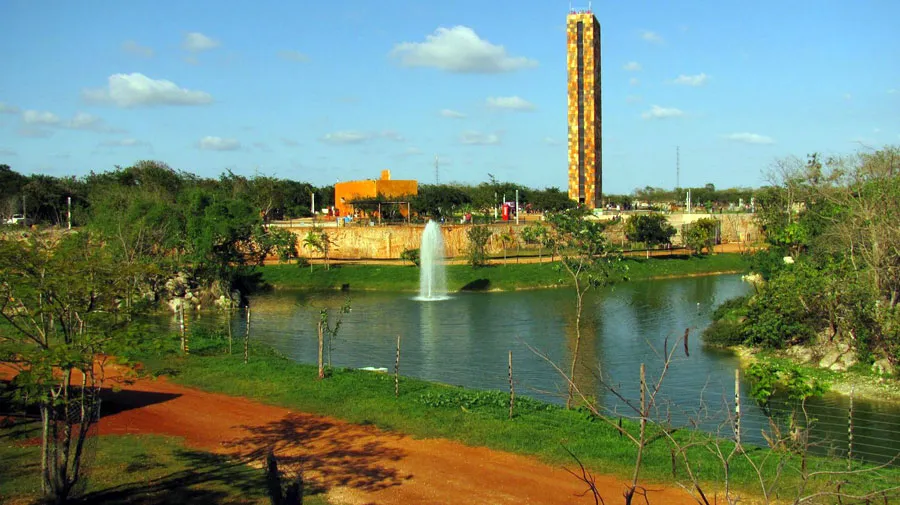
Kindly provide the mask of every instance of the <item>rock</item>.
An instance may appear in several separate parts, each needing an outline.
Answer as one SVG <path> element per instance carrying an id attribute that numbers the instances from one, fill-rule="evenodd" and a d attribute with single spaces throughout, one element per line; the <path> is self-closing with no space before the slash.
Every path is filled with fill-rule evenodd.
<path id="1" fill-rule="evenodd" d="M 808 363 L 813 362 L 815 358 L 813 349 L 803 346 L 794 346 L 787 349 L 787 354 L 793 359 L 802 363 Z"/>
<path id="2" fill-rule="evenodd" d="M 888 359 L 884 358 L 875 361 L 871 367 L 872 371 L 880 375 L 885 376 L 893 376 L 896 372 L 895 368 Z"/>
<path id="3" fill-rule="evenodd" d="M 858 362 L 856 354 L 853 352 L 844 352 L 841 356 L 838 362 L 843 368 L 844 371 L 852 367 Z"/>
<path id="4" fill-rule="evenodd" d="M 819 367 L 831 369 L 839 360 L 842 354 L 837 350 L 829 350 L 819 362 Z"/>

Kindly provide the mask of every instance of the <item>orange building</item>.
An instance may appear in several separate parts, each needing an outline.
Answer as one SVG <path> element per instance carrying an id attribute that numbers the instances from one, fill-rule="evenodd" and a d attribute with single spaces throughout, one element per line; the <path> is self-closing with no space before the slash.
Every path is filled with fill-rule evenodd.
<path id="1" fill-rule="evenodd" d="M 391 180 L 390 170 L 382 170 L 380 180 L 371 180 L 340 182 L 335 184 L 335 206 L 341 216 L 354 215 L 354 208 L 351 202 L 358 199 L 375 198 L 380 195 L 390 200 L 406 199 L 411 196 L 417 195 L 418 187 L 416 180 Z"/>

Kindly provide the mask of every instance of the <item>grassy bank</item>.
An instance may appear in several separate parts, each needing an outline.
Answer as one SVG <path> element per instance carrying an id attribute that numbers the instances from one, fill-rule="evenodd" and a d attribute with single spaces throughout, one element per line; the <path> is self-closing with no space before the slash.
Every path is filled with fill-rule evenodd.
<path id="1" fill-rule="evenodd" d="M 271 265 L 255 269 L 261 281 L 278 288 L 301 289 L 339 289 L 347 284 L 350 289 L 402 291 L 414 291 L 418 289 L 419 269 L 411 265 L 345 265 L 333 266 L 327 270 L 319 264 L 312 268 L 293 265 Z M 451 265 L 447 267 L 448 287 L 451 291 L 468 290 L 512 290 L 568 286 L 570 282 L 567 274 L 554 263 L 509 263 L 478 268 L 465 265 Z M 642 258 L 630 257 L 622 261 L 627 277 L 633 280 L 711 274 L 746 270 L 747 266 L 742 256 L 738 254 L 719 254 L 710 256 L 681 256 Z"/>
<path id="2" fill-rule="evenodd" d="M 267 497 L 264 471 L 223 456 L 186 448 L 179 438 L 148 435 L 106 435 L 101 435 L 88 441 L 85 455 L 86 479 L 80 503 L 130 504 L 135 503 L 173 503 L 196 504 L 224 503 L 261 505 L 271 503 Z M 0 502 L 19 503 L 30 503 L 39 496 L 40 446 L 32 442 L 39 440 L 40 432 L 39 422 L 20 421 L 14 423 L 9 421 L 0 431 Z M 327 503 L 322 496 L 306 497 L 305 503 L 321 505 Z"/>
<path id="3" fill-rule="evenodd" d="M 172 380 L 183 384 L 308 412 L 322 414 L 423 438 L 440 437 L 459 441 L 468 444 L 536 456 L 549 463 L 575 467 L 563 444 L 594 471 L 619 475 L 625 480 L 630 474 L 636 451 L 635 446 L 609 425 L 582 409 L 569 410 L 524 398 L 517 400 L 514 418 L 508 419 L 508 396 L 502 392 L 483 392 L 402 377 L 399 397 L 394 396 L 393 376 L 384 374 L 337 368 L 326 380 L 317 380 L 315 367 L 295 363 L 264 347 L 253 347 L 250 364 L 244 364 L 240 356 L 226 355 L 221 343 L 195 340 L 193 349 L 204 349 L 205 356 L 182 357 L 174 353 L 142 357 L 150 370 L 165 370 L 173 375 Z M 680 463 L 673 470 L 673 453 L 664 436 L 659 436 L 644 450 L 643 482 L 688 482 Z M 724 478 L 722 466 L 712 458 L 708 436 L 680 429 L 673 435 L 682 443 L 692 440 L 699 443 L 688 452 L 689 458 L 702 480 L 710 484 L 708 489 L 721 489 Z M 738 457 L 731 463 L 731 485 L 754 494 L 759 493 L 757 477 L 745 459 Z M 744 447 L 758 465 L 768 457 L 762 466 L 767 474 L 774 472 L 781 458 L 766 450 Z M 789 491 L 796 483 L 796 475 L 790 471 L 800 464 L 798 458 L 785 456 L 787 466 L 780 486 Z M 856 483 L 846 484 L 842 489 L 869 490 L 876 484 L 871 475 L 847 477 Z M 846 462 L 812 458 L 810 465 L 820 468 L 846 469 Z M 899 469 L 887 476 L 887 482 L 900 479 Z M 636 434 L 636 426 L 625 419 L 624 428 Z M 727 453 L 733 445 L 726 441 L 719 446 Z M 811 486 L 824 485 L 821 480 Z"/>

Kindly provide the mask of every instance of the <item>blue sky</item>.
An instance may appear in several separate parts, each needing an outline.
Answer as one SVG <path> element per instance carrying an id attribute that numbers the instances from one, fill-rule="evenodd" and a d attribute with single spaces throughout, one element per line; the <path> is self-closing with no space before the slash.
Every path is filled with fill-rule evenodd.
<path id="1" fill-rule="evenodd" d="M 126 2 L 5 0 L 0 3 L 0 161 L 23 173 L 79 175 L 157 158 L 177 168 L 213 178 L 228 168 L 241 175 L 265 174 L 318 184 L 374 177 L 387 167 L 395 178 L 434 182 L 434 158 L 440 157 L 440 182 L 479 183 L 493 176 L 537 187 L 566 185 L 566 105 L 565 22 L 569 1 L 345 1 L 341 2 L 131 1 Z M 681 185 L 758 186 L 773 160 L 789 155 L 852 153 L 862 145 L 900 144 L 900 2 L 892 1 L 660 1 L 594 2 L 593 9 L 602 26 L 604 193 L 627 193 L 640 186 L 674 187 L 676 146 L 680 146 Z M 571 7 L 587 8 L 586 0 Z"/>

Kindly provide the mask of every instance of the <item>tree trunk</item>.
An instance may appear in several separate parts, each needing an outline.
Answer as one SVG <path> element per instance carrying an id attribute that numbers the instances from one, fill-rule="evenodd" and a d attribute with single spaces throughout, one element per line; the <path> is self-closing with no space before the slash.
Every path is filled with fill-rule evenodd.
<path id="1" fill-rule="evenodd" d="M 576 337 L 575 344 L 570 369 L 568 391 L 566 405 L 566 409 L 571 409 L 575 391 L 575 373 L 580 349 L 581 329 L 580 325 L 583 303 L 583 298 L 584 292 L 580 290 L 579 284 L 576 278 L 575 285 L 577 294 L 576 311 L 576 325 L 575 323 Z"/>
<path id="2" fill-rule="evenodd" d="M 324 379 L 324 364 L 323 360 L 324 340 L 324 329 L 323 322 L 319 321 L 317 329 L 318 337 L 318 350 L 317 354 L 318 374 L 319 379 Z"/>

